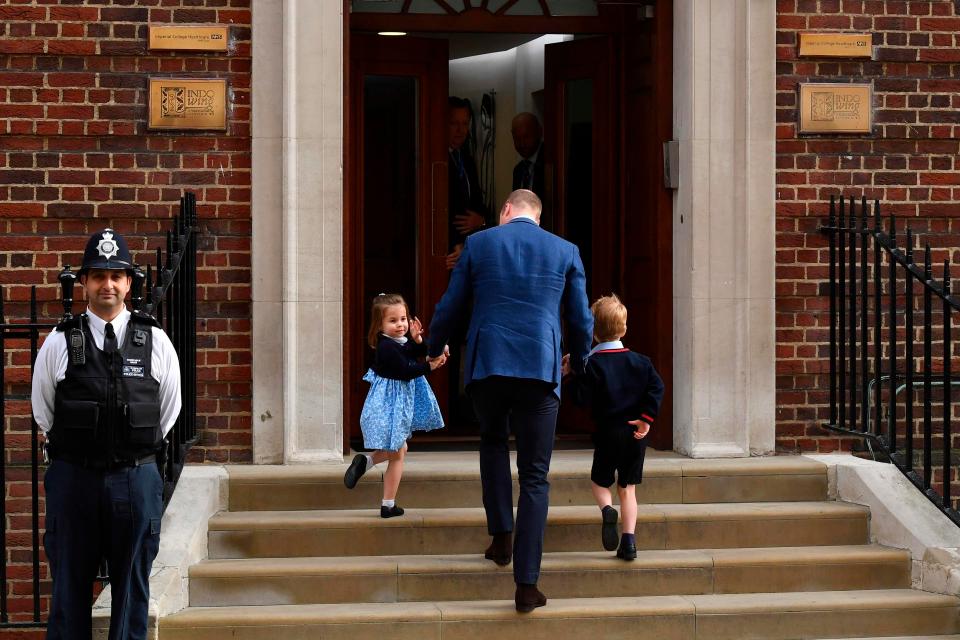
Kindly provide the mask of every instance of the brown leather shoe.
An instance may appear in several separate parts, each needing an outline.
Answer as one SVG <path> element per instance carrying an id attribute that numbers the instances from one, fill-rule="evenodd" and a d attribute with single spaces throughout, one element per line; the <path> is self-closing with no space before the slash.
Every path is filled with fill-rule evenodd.
<path id="1" fill-rule="evenodd" d="M 516 590 L 515 599 L 516 611 L 523 613 L 527 613 L 538 607 L 546 605 L 547 599 L 543 593 L 538 590 L 535 584 L 531 585 L 518 583 Z"/>
<path id="2" fill-rule="evenodd" d="M 494 533 L 493 538 L 491 543 L 485 552 L 484 557 L 495 562 L 499 566 L 504 566 L 509 565 L 512 559 L 512 532 Z"/>

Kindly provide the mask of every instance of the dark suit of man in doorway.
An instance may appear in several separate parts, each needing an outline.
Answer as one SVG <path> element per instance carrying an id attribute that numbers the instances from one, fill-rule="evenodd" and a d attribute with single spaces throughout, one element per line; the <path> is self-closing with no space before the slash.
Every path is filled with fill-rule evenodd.
<path id="1" fill-rule="evenodd" d="M 572 369 L 581 373 L 591 344 L 593 321 L 587 304 L 584 269 L 576 246 L 540 228 L 541 200 L 528 189 L 512 192 L 501 210 L 499 226 L 473 234 L 466 241 L 447 290 L 436 307 L 430 329 L 430 357 L 438 357 L 473 299 L 467 338 L 465 382 L 481 427 L 480 459 L 483 500 L 492 541 L 484 556 L 503 566 L 513 559 L 517 610 L 525 613 L 547 602 L 537 587 L 549 499 L 548 472 L 553 448 L 561 381 L 561 308 L 566 321 Z M 515 435 L 520 492 L 515 527 L 508 442 L 510 431 Z"/>
<path id="2" fill-rule="evenodd" d="M 536 115 L 525 111 L 512 118 L 511 131 L 515 150 L 522 158 L 515 166 L 513 171 L 512 190 L 527 189 L 532 191 L 542 200 L 544 196 L 544 171 L 543 134 L 542 127 Z"/>
<path id="3" fill-rule="evenodd" d="M 484 203 L 475 161 L 466 144 L 470 129 L 471 117 L 470 103 L 465 99 L 452 96 L 448 100 L 448 241 L 450 253 L 447 258 L 447 265 L 450 270 L 455 264 L 467 236 L 487 226 L 487 210 Z"/>

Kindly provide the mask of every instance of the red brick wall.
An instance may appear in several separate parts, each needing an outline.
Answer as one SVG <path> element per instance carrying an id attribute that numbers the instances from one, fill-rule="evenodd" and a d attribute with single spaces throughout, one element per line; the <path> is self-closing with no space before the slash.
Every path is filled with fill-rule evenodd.
<path id="1" fill-rule="evenodd" d="M 200 445 L 193 448 L 190 460 L 243 463 L 251 460 L 250 203 L 250 72 L 251 0 L 86 0 L 0 0 L 0 278 L 7 320 L 24 318 L 32 284 L 42 302 L 40 321 L 52 320 L 61 314 L 56 276 L 61 264 L 78 265 L 87 235 L 108 225 L 126 236 L 138 261 L 150 262 L 153 248 L 160 245 L 183 190 L 196 192 L 202 233 L 198 266 L 198 377 Z M 29 560 L 28 518 L 22 514 L 29 509 L 29 354 L 21 350 L 6 353 L 7 393 L 6 449 L 8 478 L 5 488 L 8 560 L 16 564 Z M 229 128 L 225 133 L 156 133 L 147 131 L 147 79 L 151 76 L 205 77 L 227 78 L 230 87 Z M 146 50 L 147 25 L 165 23 L 229 23 L 232 48 L 228 54 L 152 53 Z M 30 584 L 16 581 L 9 588 L 11 612 L 28 611 Z M 20 565 L 10 577 L 30 580 Z"/>
<path id="2" fill-rule="evenodd" d="M 907 223 L 935 248 L 960 247 L 960 2 L 949 0 L 777 0 L 777 265 L 776 269 L 778 446 L 782 451 L 829 451 L 850 448 L 851 442 L 827 433 L 819 425 L 827 420 L 826 344 L 829 324 L 826 311 L 828 303 L 820 288 L 827 276 L 826 238 L 816 231 L 826 217 L 828 196 L 841 193 L 881 200 L 886 214 L 895 213 L 901 232 Z M 846 136 L 797 135 L 798 83 L 809 81 L 873 82 L 875 125 L 872 135 Z M 876 52 L 874 61 L 799 59 L 797 53 L 798 32 L 803 31 L 860 31 L 872 33 Z M 934 257 L 942 261 L 948 253 L 940 250 Z"/>

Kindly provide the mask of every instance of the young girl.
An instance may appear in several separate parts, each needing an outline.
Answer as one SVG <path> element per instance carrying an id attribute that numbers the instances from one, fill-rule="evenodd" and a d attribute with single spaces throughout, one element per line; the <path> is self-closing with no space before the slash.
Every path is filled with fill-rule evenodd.
<path id="1" fill-rule="evenodd" d="M 380 294 L 373 301 L 368 343 L 376 351 L 373 365 L 363 378 L 370 386 L 360 417 L 365 448 L 375 450 L 371 455 L 357 454 L 344 475 L 344 484 L 349 489 L 354 488 L 362 475 L 370 468 L 387 459 L 388 464 L 383 481 L 384 485 L 381 518 L 401 516 L 405 511 L 395 504 L 395 499 L 402 473 L 407 440 L 415 430 L 427 431 L 443 427 L 443 420 L 435 397 L 424 375 L 444 364 L 445 356 L 419 363 L 418 358 L 427 354 L 427 346 L 423 341 L 422 325 L 418 319 L 408 320 L 408 306 L 399 294 Z"/>

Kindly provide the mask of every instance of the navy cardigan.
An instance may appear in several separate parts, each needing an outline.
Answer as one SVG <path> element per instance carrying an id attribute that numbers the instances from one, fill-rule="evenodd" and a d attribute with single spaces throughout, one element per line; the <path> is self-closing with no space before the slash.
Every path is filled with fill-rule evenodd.
<path id="1" fill-rule="evenodd" d="M 652 425 L 657 415 L 664 392 L 664 384 L 649 358 L 625 348 L 598 351 L 589 357 L 584 374 L 574 376 L 570 382 L 570 390 L 576 403 L 590 408 L 599 429 L 631 428 L 626 421 L 640 419 Z"/>
<path id="2" fill-rule="evenodd" d="M 419 344 L 409 338 L 405 344 L 401 344 L 381 333 L 379 336 L 372 368 L 375 373 L 381 377 L 408 381 L 431 372 L 427 362 L 419 362 L 418 358 L 427 355 L 427 345 L 426 341 Z"/>

